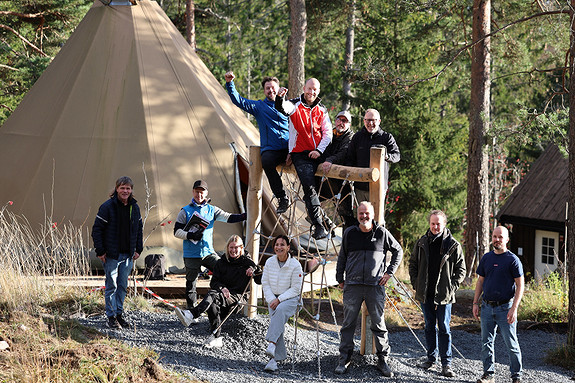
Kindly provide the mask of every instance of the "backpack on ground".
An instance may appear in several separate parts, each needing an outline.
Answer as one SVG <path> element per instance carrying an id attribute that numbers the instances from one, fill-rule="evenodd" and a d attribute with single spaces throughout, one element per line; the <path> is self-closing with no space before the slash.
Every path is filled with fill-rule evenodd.
<path id="1" fill-rule="evenodd" d="M 163 280 L 165 273 L 165 258 L 163 254 L 150 254 L 145 257 L 145 261 L 144 280 Z"/>

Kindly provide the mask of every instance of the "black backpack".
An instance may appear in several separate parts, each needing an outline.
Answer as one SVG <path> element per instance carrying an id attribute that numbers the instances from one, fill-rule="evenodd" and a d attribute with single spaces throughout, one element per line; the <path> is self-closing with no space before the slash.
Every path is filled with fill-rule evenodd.
<path id="1" fill-rule="evenodd" d="M 150 254 L 145 257 L 145 261 L 144 280 L 163 280 L 165 273 L 165 258 L 163 254 Z"/>

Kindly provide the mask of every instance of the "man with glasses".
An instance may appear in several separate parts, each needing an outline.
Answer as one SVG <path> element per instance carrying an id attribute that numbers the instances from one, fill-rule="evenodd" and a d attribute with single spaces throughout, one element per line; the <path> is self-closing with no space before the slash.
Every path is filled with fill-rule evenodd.
<path id="1" fill-rule="evenodd" d="M 354 135 L 349 145 L 346 157 L 346 165 L 357 167 L 370 167 L 370 148 L 385 146 L 386 150 L 386 154 L 385 161 L 392 163 L 397 163 L 400 159 L 400 151 L 395 139 L 392 134 L 382 130 L 379 125 L 381 121 L 379 112 L 374 109 L 367 109 L 364 116 L 364 128 Z M 355 182 L 354 187 L 357 201 L 369 200 L 369 182 Z M 388 167 L 385 168 L 385 179 L 388 179 Z"/>

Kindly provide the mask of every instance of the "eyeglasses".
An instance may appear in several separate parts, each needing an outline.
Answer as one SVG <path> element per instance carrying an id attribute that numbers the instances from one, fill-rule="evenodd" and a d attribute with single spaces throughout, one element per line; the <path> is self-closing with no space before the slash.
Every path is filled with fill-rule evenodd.
<path id="1" fill-rule="evenodd" d="M 371 122 L 375 123 L 379 121 L 379 119 L 365 119 L 364 117 L 364 121 L 369 123 L 373 123 Z"/>
<path id="2" fill-rule="evenodd" d="M 335 120 L 337 120 L 341 121 L 345 123 L 350 122 L 344 117 L 339 117 Z"/>

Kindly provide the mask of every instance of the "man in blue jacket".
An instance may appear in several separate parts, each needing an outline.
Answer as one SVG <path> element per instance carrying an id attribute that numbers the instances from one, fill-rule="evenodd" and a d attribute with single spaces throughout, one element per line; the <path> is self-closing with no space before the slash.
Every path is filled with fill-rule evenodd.
<path id="1" fill-rule="evenodd" d="M 183 255 L 186 272 L 186 293 L 187 309 L 190 310 L 194 307 L 197 301 L 196 283 L 198 275 L 202 265 L 212 272 L 219 258 L 213 247 L 213 229 L 215 221 L 234 223 L 240 222 L 246 220 L 246 213 L 238 214 L 232 214 L 224 211 L 220 208 L 209 203 L 208 194 L 208 186 L 206 182 L 202 180 L 198 180 L 194 182 L 193 191 L 193 197 L 190 203 L 182 208 L 177 217 L 174 227 L 174 236 L 183 240 Z M 207 223 L 205 227 L 200 230 L 194 231 L 186 227 L 188 223 L 194 214 L 198 215 Z"/>
<path id="2" fill-rule="evenodd" d="M 262 167 L 268 179 L 271 189 L 278 201 L 277 214 L 285 213 L 289 205 L 289 200 L 286 195 L 280 175 L 277 171 L 277 166 L 286 162 L 288 154 L 288 141 L 289 137 L 288 124 L 288 116 L 278 112 L 274 105 L 276 96 L 279 88 L 279 80 L 275 77 L 264 77 L 262 81 L 262 86 L 264 90 L 265 99 L 261 100 L 251 100 L 241 97 L 237 91 L 233 82 L 235 75 L 230 71 L 225 74 L 226 88 L 232 102 L 237 106 L 246 112 L 255 116 L 259 128 L 260 136 L 260 146 Z"/>
<path id="3" fill-rule="evenodd" d="M 100 206 L 92 230 L 92 236 L 97 257 L 103 262 L 106 277 L 105 282 L 105 309 L 108 320 L 108 326 L 113 329 L 130 328 L 130 324 L 123 318 L 123 303 L 127 292 L 128 278 L 133 266 L 133 261 L 139 257 L 143 249 L 143 225 L 139 207 L 132 194 L 133 182 L 129 177 L 120 177 L 116 182 L 116 187 L 109 199 Z"/>

